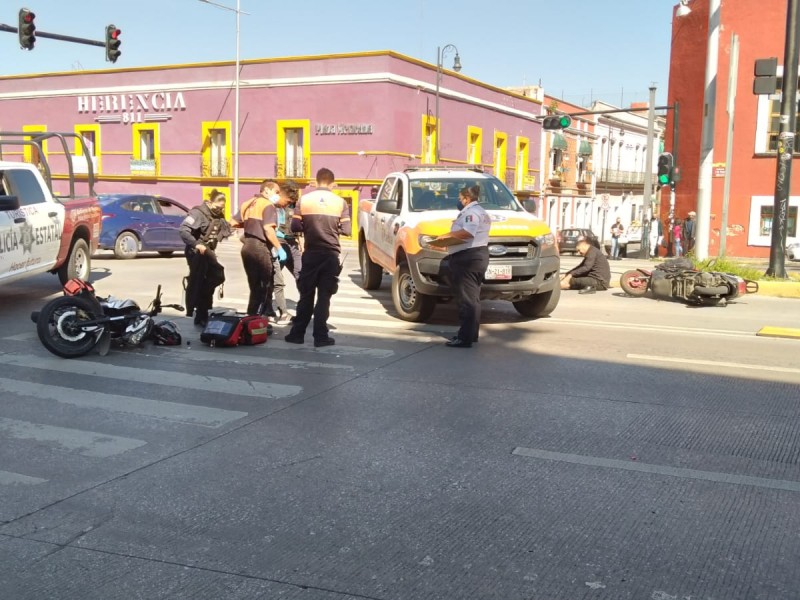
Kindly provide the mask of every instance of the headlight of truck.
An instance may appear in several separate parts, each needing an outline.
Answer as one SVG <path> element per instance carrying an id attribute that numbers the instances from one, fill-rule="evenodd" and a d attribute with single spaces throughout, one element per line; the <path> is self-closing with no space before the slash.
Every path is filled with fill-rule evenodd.
<path id="1" fill-rule="evenodd" d="M 428 243 L 437 237 L 432 235 L 421 234 L 418 238 L 419 245 L 424 249 L 433 251 L 442 252 L 446 252 L 446 248 L 438 246 L 433 246 Z"/>
<path id="2" fill-rule="evenodd" d="M 544 250 L 556 247 L 555 246 L 555 237 L 553 233 L 548 233 L 548 234 L 537 236 L 535 240 L 540 249 L 540 250 Z"/>

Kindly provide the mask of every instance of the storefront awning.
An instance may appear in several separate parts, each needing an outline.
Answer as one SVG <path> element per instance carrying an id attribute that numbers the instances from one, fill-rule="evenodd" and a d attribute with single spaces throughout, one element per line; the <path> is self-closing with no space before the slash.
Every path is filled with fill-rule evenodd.
<path id="1" fill-rule="evenodd" d="M 566 140 L 563 135 L 556 133 L 554 136 L 552 145 L 552 149 L 565 151 L 569 148 Z"/>
<path id="2" fill-rule="evenodd" d="M 590 142 L 586 141 L 581 141 L 580 143 L 578 155 L 583 156 L 590 156 L 594 153 Z"/>

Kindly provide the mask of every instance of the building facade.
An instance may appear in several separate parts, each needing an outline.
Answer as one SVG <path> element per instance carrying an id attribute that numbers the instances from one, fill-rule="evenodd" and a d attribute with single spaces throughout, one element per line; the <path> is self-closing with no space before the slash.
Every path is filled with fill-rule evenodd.
<path id="1" fill-rule="evenodd" d="M 783 62 L 787 9 L 785 0 L 722 0 L 719 15 L 719 46 L 717 54 L 716 102 L 709 109 L 713 118 L 713 163 L 710 210 L 709 256 L 717 256 L 723 243 L 727 255 L 746 257 L 768 257 L 771 237 L 780 115 L 780 92 L 771 96 L 755 96 L 752 89 L 754 61 L 760 58 L 779 57 L 779 63 Z M 704 109 L 704 89 L 709 19 L 709 0 L 688 0 L 687 7 L 692 11 L 683 16 L 673 15 L 668 104 L 679 107 L 676 128 L 673 110 L 668 116 L 665 145 L 675 156 L 681 175 L 675 191 L 675 215 L 680 218 L 697 209 L 697 197 Z M 798 241 L 797 217 L 800 204 L 800 183 L 796 172 L 790 188 L 789 212 L 787 216 L 787 241 Z M 733 33 L 739 38 L 737 84 L 730 95 L 727 83 L 730 79 L 732 38 Z M 730 163 L 726 163 L 730 101 L 733 102 L 735 129 Z M 730 195 L 724 199 L 725 177 L 730 178 Z M 668 218 L 666 202 L 662 200 L 661 217 Z M 781 77 L 784 71 L 780 63 L 778 72 Z M 672 130 L 679 132 L 676 140 Z"/>
<path id="2" fill-rule="evenodd" d="M 328 167 L 337 175 L 337 192 L 352 201 L 352 206 L 389 172 L 433 162 L 438 140 L 441 164 L 481 168 L 494 173 L 523 198 L 538 197 L 538 166 L 541 149 L 540 100 L 503 90 L 445 69 L 440 82 L 438 121 L 435 111 L 437 67 L 390 51 L 242 61 L 240 76 L 239 199 L 249 198 L 264 178 L 291 179 L 303 185 L 311 184 L 318 168 Z M 97 193 L 141 193 L 168 196 L 192 207 L 215 188 L 231 196 L 234 179 L 234 62 L 213 63 L 0 77 L 0 131 L 76 131 L 86 140 L 90 157 L 71 147 L 77 171 L 86 171 L 88 160 L 94 165 Z M 65 185 L 67 163 L 51 148 L 45 148 L 57 185 Z M 5 159 L 35 161 L 31 149 L 2 148 Z"/>

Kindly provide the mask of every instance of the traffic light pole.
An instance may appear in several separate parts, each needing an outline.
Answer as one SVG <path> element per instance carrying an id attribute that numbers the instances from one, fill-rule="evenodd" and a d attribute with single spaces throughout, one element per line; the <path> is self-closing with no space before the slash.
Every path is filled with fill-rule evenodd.
<path id="1" fill-rule="evenodd" d="M 649 89 L 648 118 L 647 139 L 645 155 L 645 161 L 646 167 L 644 171 L 643 207 L 647 207 L 642 216 L 642 223 L 649 222 L 648 212 L 652 216 L 653 208 L 653 190 L 652 181 L 653 149 L 655 130 L 655 105 L 656 87 L 652 85 Z M 649 235 L 646 239 L 643 227 L 642 240 L 640 246 L 644 254 L 643 258 L 648 257 L 649 245 Z"/>
<path id="2" fill-rule="evenodd" d="M 789 0 L 788 4 L 783 78 L 782 79 L 780 126 L 777 153 L 777 167 L 771 233 L 771 241 L 769 265 L 765 275 L 780 278 L 786 278 L 785 265 L 785 252 L 792 160 L 795 149 L 797 77 L 786 75 L 798 73 L 798 37 L 800 37 L 800 0 Z"/>
<path id="3" fill-rule="evenodd" d="M 105 47 L 105 42 L 83 38 L 41 31 L 37 29 L 35 33 L 35 38 L 43 38 L 52 39 L 93 46 Z M 18 33 L 18 28 L 9 26 L 4 24 L 0 24 L 0 31 L 3 31 L 11 33 Z"/>

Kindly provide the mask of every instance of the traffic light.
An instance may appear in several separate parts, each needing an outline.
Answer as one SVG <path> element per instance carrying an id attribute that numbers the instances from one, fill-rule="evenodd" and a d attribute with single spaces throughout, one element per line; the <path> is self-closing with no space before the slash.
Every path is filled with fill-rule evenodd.
<path id="1" fill-rule="evenodd" d="M 121 54 L 119 47 L 121 43 L 120 37 L 121 33 L 121 29 L 117 29 L 115 25 L 111 24 L 106 27 L 105 45 L 106 49 L 106 60 L 115 63 Z"/>
<path id="2" fill-rule="evenodd" d="M 660 154 L 658 161 L 658 185 L 660 186 L 671 185 L 673 181 L 674 159 L 672 154 L 668 152 Z"/>
<path id="3" fill-rule="evenodd" d="M 544 118 L 542 123 L 543 129 L 548 130 L 561 130 L 566 128 L 570 126 L 571 122 L 571 118 L 566 115 L 557 115 L 553 116 L 549 116 Z"/>
<path id="4" fill-rule="evenodd" d="M 35 14 L 27 8 L 22 8 L 19 12 L 18 30 L 19 42 L 22 49 L 31 50 L 33 49 L 36 41 L 35 32 L 36 28 L 34 22 L 35 18 Z"/>

